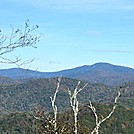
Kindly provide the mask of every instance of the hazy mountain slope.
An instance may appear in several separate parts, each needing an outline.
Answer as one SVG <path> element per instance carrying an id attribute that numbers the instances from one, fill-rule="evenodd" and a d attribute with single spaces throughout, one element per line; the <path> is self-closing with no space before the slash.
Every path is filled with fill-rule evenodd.
<path id="1" fill-rule="evenodd" d="M 80 78 L 78 79 L 89 81 L 87 82 L 102 83 L 108 85 L 120 85 L 124 83 L 130 82 L 134 82 L 134 69 L 126 67 L 120 66 L 116 66 L 111 64 L 105 63 L 98 63 L 96 64 L 95 64 L 91 66 L 90 67 L 90 71 L 85 73 L 85 74 L 77 76 L 77 78 Z"/>
<path id="2" fill-rule="evenodd" d="M 29 70 L 15 68 L 11 69 L 4 69 L 0 70 L 0 75 L 3 76 L 16 79 L 20 79 L 35 78 L 50 78 L 57 77 L 61 76 L 70 78 L 74 78 L 82 80 L 89 82 L 97 83 L 101 83 L 109 85 L 120 85 L 123 83 L 130 82 L 134 82 L 134 69 L 126 67 L 113 65 L 112 64 L 104 63 L 96 63 L 96 64 L 89 66 L 90 65 L 86 65 L 79 67 L 78 67 L 71 69 L 64 70 L 56 72 L 41 72 Z"/>
<path id="3" fill-rule="evenodd" d="M 43 73 L 42 73 L 35 71 L 25 69 L 19 68 L 12 68 L 8 69 L 1 69 L 0 71 L 0 75 L 3 76 L 15 79 L 20 79 L 33 78 L 31 77 L 35 78 L 33 77 L 37 78 L 41 78 Z"/>
<path id="4" fill-rule="evenodd" d="M 71 69 L 64 70 L 56 72 L 43 72 L 35 71 L 27 69 L 18 68 L 4 69 L 0 69 L 0 74 L 1 76 L 5 76 L 10 78 L 19 79 L 34 78 L 51 78 L 59 76 L 77 77 L 76 76 L 81 74 L 85 74 L 86 71 L 89 71 L 89 66 L 85 66 L 87 65 L 79 67 L 78 67 Z"/>

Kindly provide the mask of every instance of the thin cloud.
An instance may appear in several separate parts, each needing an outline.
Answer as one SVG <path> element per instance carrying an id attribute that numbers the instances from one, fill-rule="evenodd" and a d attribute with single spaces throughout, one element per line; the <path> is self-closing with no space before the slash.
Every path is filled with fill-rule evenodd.
<path id="1" fill-rule="evenodd" d="M 98 52 L 111 53 L 134 53 L 134 51 L 130 51 L 122 50 L 90 50 L 88 51 L 94 52 Z"/>
<path id="2" fill-rule="evenodd" d="M 47 62 L 50 64 L 60 64 L 60 62 L 58 61 L 51 60 Z"/>

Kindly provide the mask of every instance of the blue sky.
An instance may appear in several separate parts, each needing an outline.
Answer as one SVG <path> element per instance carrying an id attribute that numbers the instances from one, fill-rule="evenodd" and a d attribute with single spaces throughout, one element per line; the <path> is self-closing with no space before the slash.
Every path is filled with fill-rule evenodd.
<path id="1" fill-rule="evenodd" d="M 37 69 L 41 71 L 56 71 L 75 67 L 85 65 L 90 65 L 99 62 L 107 62 L 112 64 L 128 66 L 134 68 L 134 64 L 133 60 L 134 56 L 134 1 L 132 0 L 37 0 L 18 0 L 5 0 L 0 2 L 0 13 L 1 19 L 0 24 L 0 28 L 4 33 L 10 34 L 11 29 L 10 24 L 15 27 L 23 28 L 25 20 L 30 19 L 31 25 L 38 24 L 39 28 L 36 32 L 36 34 L 42 33 L 45 35 L 41 37 L 41 41 L 37 44 L 38 48 L 37 49 L 29 48 L 20 49 L 11 54 L 6 56 L 12 57 L 17 56 L 21 56 L 23 60 L 36 59 L 28 66 L 32 69 Z M 6 68 L 15 67 L 15 65 L 0 64 L 0 68 Z"/>

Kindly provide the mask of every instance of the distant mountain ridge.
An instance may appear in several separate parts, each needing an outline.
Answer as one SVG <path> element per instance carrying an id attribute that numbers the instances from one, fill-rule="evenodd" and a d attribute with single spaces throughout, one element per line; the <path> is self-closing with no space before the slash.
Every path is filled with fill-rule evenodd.
<path id="1" fill-rule="evenodd" d="M 0 69 L 0 76 L 8 77 L 14 79 L 24 79 L 35 78 L 33 79 L 42 78 L 52 78 L 62 76 L 64 77 L 78 79 L 89 82 L 106 84 L 107 85 L 120 85 L 124 83 L 130 82 L 134 82 L 134 69 L 132 68 L 121 66 L 114 65 L 107 63 L 95 63 L 97 64 L 90 65 L 86 65 L 78 67 L 71 69 L 64 70 L 55 72 L 42 72 L 30 70 L 19 68 L 4 69 Z"/>

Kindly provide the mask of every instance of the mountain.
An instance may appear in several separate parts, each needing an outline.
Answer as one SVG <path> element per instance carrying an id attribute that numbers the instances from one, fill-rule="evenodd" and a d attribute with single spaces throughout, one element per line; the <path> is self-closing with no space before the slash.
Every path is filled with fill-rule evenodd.
<path id="1" fill-rule="evenodd" d="M 20 79 L 35 78 L 51 78 L 61 76 L 69 77 L 70 78 L 75 77 L 81 74 L 85 74 L 86 71 L 89 71 L 89 66 L 87 65 L 83 65 L 85 66 L 78 67 L 71 69 L 64 70 L 55 72 L 43 72 L 35 71 L 27 69 L 17 68 L 4 69 L 0 69 L 0 75 L 3 76 L 15 79 Z"/>
<path id="2" fill-rule="evenodd" d="M 124 83 L 134 82 L 134 69 L 126 67 L 114 65 L 106 63 L 97 63 L 93 65 L 92 64 L 89 68 L 89 71 L 83 74 L 78 76 L 77 78 L 83 80 L 90 82 L 98 83 L 102 83 L 104 84 L 113 86 L 114 85 L 120 85 Z"/>
<path id="3" fill-rule="evenodd" d="M 61 76 L 69 78 L 79 79 L 85 81 L 95 83 L 100 83 L 108 85 L 120 85 L 124 83 L 133 82 L 134 82 L 134 69 L 122 66 L 113 65 L 108 63 L 95 63 L 97 64 L 90 65 L 86 65 L 78 67 L 71 69 L 64 70 L 56 72 L 43 72 L 35 71 L 27 69 L 18 68 L 6 69 L 1 69 L 0 71 L 0 75 L 3 76 L 15 79 L 26 79 L 35 78 L 33 79 L 42 78 L 52 78 Z"/>

